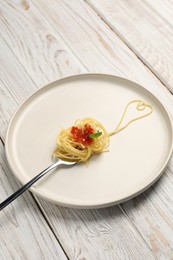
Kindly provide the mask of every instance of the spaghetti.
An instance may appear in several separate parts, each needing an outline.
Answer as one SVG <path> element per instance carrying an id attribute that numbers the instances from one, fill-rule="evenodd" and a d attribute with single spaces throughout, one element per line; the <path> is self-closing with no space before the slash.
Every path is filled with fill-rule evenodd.
<path id="1" fill-rule="evenodd" d="M 108 150 L 109 145 L 110 141 L 110 136 L 111 136 L 121 131 L 133 122 L 148 116 L 153 112 L 152 106 L 148 104 L 141 100 L 133 100 L 127 104 L 124 111 L 122 116 L 116 128 L 112 132 L 108 132 L 102 124 L 96 120 L 92 118 L 86 118 L 82 120 L 77 120 L 74 126 L 61 130 L 57 138 L 57 147 L 53 154 L 53 156 L 61 159 L 66 160 L 81 162 L 86 162 L 93 154 L 97 154 Z M 132 103 L 136 103 L 136 109 L 139 111 L 144 111 L 147 107 L 150 110 L 145 114 L 137 117 L 131 120 L 122 127 L 122 123 L 125 117 L 128 108 Z"/>

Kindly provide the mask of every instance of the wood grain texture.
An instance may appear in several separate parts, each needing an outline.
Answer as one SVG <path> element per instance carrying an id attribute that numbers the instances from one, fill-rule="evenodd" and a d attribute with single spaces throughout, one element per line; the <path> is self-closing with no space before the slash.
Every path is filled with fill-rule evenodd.
<path id="1" fill-rule="evenodd" d="M 98 0 L 86 0 L 92 6 L 113 30 L 136 54 L 161 80 L 172 92 L 173 90 L 173 75 L 172 71 L 173 61 L 173 47 L 171 43 L 172 41 L 173 28 L 172 27 L 172 18 L 169 20 L 171 24 L 167 23 L 162 17 L 162 7 L 163 3 L 160 5 L 161 1 L 159 2 L 153 0 L 146 3 L 146 1 L 135 0 L 129 1 L 124 0 L 117 3 L 117 1 Z M 155 6 L 160 7 L 160 13 L 156 12 Z M 152 9 L 150 6 L 150 3 L 155 5 Z M 170 5 L 166 5 L 168 9 Z"/>
<path id="2" fill-rule="evenodd" d="M 37 86 L 41 86 L 57 79 L 63 76 L 67 76 L 76 73 L 78 74 L 82 72 L 82 67 L 78 61 L 70 51 L 68 47 L 61 39 L 45 18 L 40 14 L 39 9 L 37 9 L 27 1 L 1 1 L 0 8 L 0 29 L 1 35 L 9 46 L 18 60 L 28 73 L 34 80 Z M 28 5 L 28 8 L 23 7 Z M 72 55 L 73 58 L 69 60 Z"/>
<path id="3" fill-rule="evenodd" d="M 36 91 L 37 88 L 35 84 L 25 71 L 18 61 L 14 56 L 11 50 L 7 46 L 3 39 L 1 37 L 0 46 L 0 77 L 1 81 L 0 90 L 0 132 L 2 139 L 5 139 L 5 135 L 7 127 L 12 115 L 17 108 L 32 92 Z"/>
<path id="4" fill-rule="evenodd" d="M 169 24 L 172 28 L 173 22 L 173 1 L 171 0 L 165 0 L 164 2 L 160 0 L 157 1 L 157 2 L 153 0 L 151 1 L 145 0 L 145 4 L 149 6 L 147 7 L 153 11 L 151 12 L 154 12 L 163 20 L 165 25 Z M 171 40 L 171 36 L 172 34 L 169 35 L 169 32 L 166 36 L 169 43 L 170 43 L 169 40 Z"/>
<path id="5" fill-rule="evenodd" d="M 169 166 L 160 180 L 151 188 L 141 195 L 127 203 L 123 203 L 122 207 L 133 222 L 141 234 L 144 234 L 143 230 L 145 226 L 145 232 L 144 238 L 158 259 L 172 259 L 173 253 L 173 198 L 173 160 L 171 160 Z"/>
<path id="6" fill-rule="evenodd" d="M 169 92 L 153 74 L 148 68 L 144 66 L 136 56 L 127 46 L 99 17 L 84 1 L 69 1 L 51 0 L 49 4 L 41 0 L 37 6 L 42 13 L 61 36 L 65 42 L 69 44 L 72 51 L 82 62 L 89 72 L 97 72 L 113 74 L 127 78 L 136 82 L 142 85 L 155 94 L 167 107 L 170 105 L 170 113 L 172 110 L 172 96 Z M 165 97 L 167 101 L 164 102 Z M 170 99 L 170 102 L 167 100 Z"/>
<path id="7" fill-rule="evenodd" d="M 38 24 L 42 27 L 41 35 L 47 35 L 49 31 L 53 32 L 53 36 L 61 42 L 61 48 L 68 48 L 67 55 L 60 60 L 60 67 L 66 57 L 68 59 L 68 64 L 73 64 L 70 68 L 70 73 L 76 74 L 80 71 L 105 72 L 125 77 L 143 85 L 157 96 L 167 107 L 172 115 L 173 101 L 172 96 L 170 93 L 152 73 L 148 68 L 144 66 L 132 51 L 123 42 L 99 17 L 84 1 L 59 1 L 51 0 L 48 2 L 39 0 L 34 2 L 28 1 L 13 1 L 12 6 L 8 7 L 9 2 L 3 2 L 1 8 L 0 33 L 5 41 L 4 46 L 4 50 L 11 58 L 17 64 L 16 77 L 22 78 L 19 72 L 21 68 L 23 76 L 27 78 L 32 78 L 33 86 L 46 83 L 56 77 L 54 60 L 45 68 L 47 70 L 35 68 L 32 63 L 40 67 L 45 63 L 44 44 L 44 37 L 37 37 Z M 172 247 L 172 238 L 170 232 L 172 232 L 172 210 L 170 205 L 172 205 L 172 165 L 170 164 L 169 169 L 161 180 L 154 187 L 135 199 L 121 205 L 122 209 L 118 207 L 112 207 L 107 209 L 95 210 L 77 210 L 62 208 L 56 206 L 37 198 L 40 205 L 46 217 L 66 251 L 68 256 L 72 259 L 94 259 L 114 259 L 153 259 L 152 251 L 155 257 L 163 259 L 163 256 L 171 259 Z M 2 118 L 2 128 L 6 129 L 9 117 L 12 113 L 14 108 L 23 97 L 30 87 L 29 84 L 21 84 L 20 90 L 14 89 L 10 86 L 6 88 L 6 83 L 5 78 L 7 78 L 7 82 L 16 82 L 15 76 L 11 73 L 15 66 L 11 64 L 8 71 L 9 61 L 5 62 L 3 57 L 3 63 L 5 64 L 3 85 L 2 86 L 3 96 L 6 96 L 9 105 L 4 108 L 5 120 Z M 39 47 L 39 53 L 40 61 L 37 55 L 32 55 L 32 60 L 28 62 L 28 53 L 35 52 L 35 44 Z M 32 30 L 27 32 L 27 39 L 23 27 L 20 30 L 20 21 L 24 21 L 27 26 L 31 26 Z M 57 74 L 57 78 L 66 76 L 66 66 L 61 66 L 61 74 Z M 50 50 L 49 56 L 53 58 L 54 48 Z M 31 41 L 31 37 L 34 43 L 30 44 L 25 41 Z M 13 31 L 13 36 L 9 36 L 9 31 Z M 16 36 L 21 41 L 21 45 L 16 40 Z M 33 23 L 33 16 L 38 18 Z M 19 28 L 13 26 L 14 22 Z M 23 51 L 27 49 L 26 55 Z M 10 11 L 14 16 L 9 15 Z M 3 139 L 5 131 L 3 130 Z M 11 11 L 15 8 L 16 11 Z"/>
<path id="8" fill-rule="evenodd" d="M 22 196 L 12 203 L 6 208 L 0 212 L 0 245 L 1 259 L 36 259 L 40 260 L 45 259 L 67 259 L 57 240 L 48 226 L 40 211 L 39 211 L 35 201 L 34 201 L 29 192 L 25 192 L 25 196 Z M 4 147 L 0 141 L 0 188 L 1 186 L 0 195 L 0 199 L 1 201 L 18 189 L 20 184 L 15 180 L 7 164 L 4 152 Z"/>
<path id="9" fill-rule="evenodd" d="M 103 259 L 107 260 L 122 259 L 154 259 L 153 254 L 149 252 L 144 242 L 136 231 L 133 226 L 129 224 L 128 218 L 122 213 L 118 206 L 110 207 L 105 209 L 89 210 L 69 209 L 49 204 L 44 201 L 39 199 L 39 202 L 43 208 L 47 215 L 49 215 L 49 220 L 53 224 L 53 228 L 56 232 L 64 248 L 69 254 L 70 259 Z M 69 239 L 74 242 L 65 243 Z"/>

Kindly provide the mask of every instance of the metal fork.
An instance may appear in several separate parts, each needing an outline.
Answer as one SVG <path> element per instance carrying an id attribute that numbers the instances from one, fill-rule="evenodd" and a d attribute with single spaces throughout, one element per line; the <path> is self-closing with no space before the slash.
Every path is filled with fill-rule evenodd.
<path id="1" fill-rule="evenodd" d="M 74 165 L 78 162 L 75 162 L 65 161 L 58 159 L 58 161 L 57 161 L 42 171 L 33 178 L 28 182 L 20 188 L 10 196 L 1 203 L 0 204 L 0 211 L 4 208 L 10 203 L 18 197 L 27 190 L 37 181 L 47 173 L 51 170 L 58 166 L 62 165 L 69 166 Z"/>

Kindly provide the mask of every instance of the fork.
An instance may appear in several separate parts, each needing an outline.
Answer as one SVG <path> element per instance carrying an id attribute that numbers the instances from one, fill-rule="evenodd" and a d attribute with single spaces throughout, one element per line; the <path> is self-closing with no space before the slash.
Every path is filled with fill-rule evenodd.
<path id="1" fill-rule="evenodd" d="M 65 160 L 58 159 L 55 163 L 52 164 L 42 171 L 29 181 L 20 188 L 10 196 L 1 203 L 0 204 L 0 211 L 4 208 L 14 200 L 27 190 L 37 181 L 47 173 L 56 167 L 61 165 L 70 166 L 74 165 L 78 162 L 63 161 Z"/>

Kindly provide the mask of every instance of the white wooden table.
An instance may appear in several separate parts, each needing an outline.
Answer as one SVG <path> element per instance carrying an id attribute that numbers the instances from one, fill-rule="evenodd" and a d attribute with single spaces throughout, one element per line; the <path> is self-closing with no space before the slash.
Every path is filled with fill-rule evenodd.
<path id="1" fill-rule="evenodd" d="M 69 75 L 91 72 L 107 73 L 124 77 L 136 82 L 151 90 L 165 105 L 173 116 L 173 0 L 106 0 L 35 0 L 0 0 L 0 114 L 0 197 L 1 201 L 17 189 L 20 185 L 10 170 L 6 160 L 4 150 L 6 130 L 10 119 L 17 107 L 32 93 L 50 82 Z M 139 196 L 123 204 L 103 209 L 91 210 L 68 209 L 54 205 L 26 191 L 26 193 L 0 212 L 0 258 L 5 260 L 14 259 L 106 259 L 173 259 L 173 160 L 171 160 L 166 171 L 155 185 Z"/>

